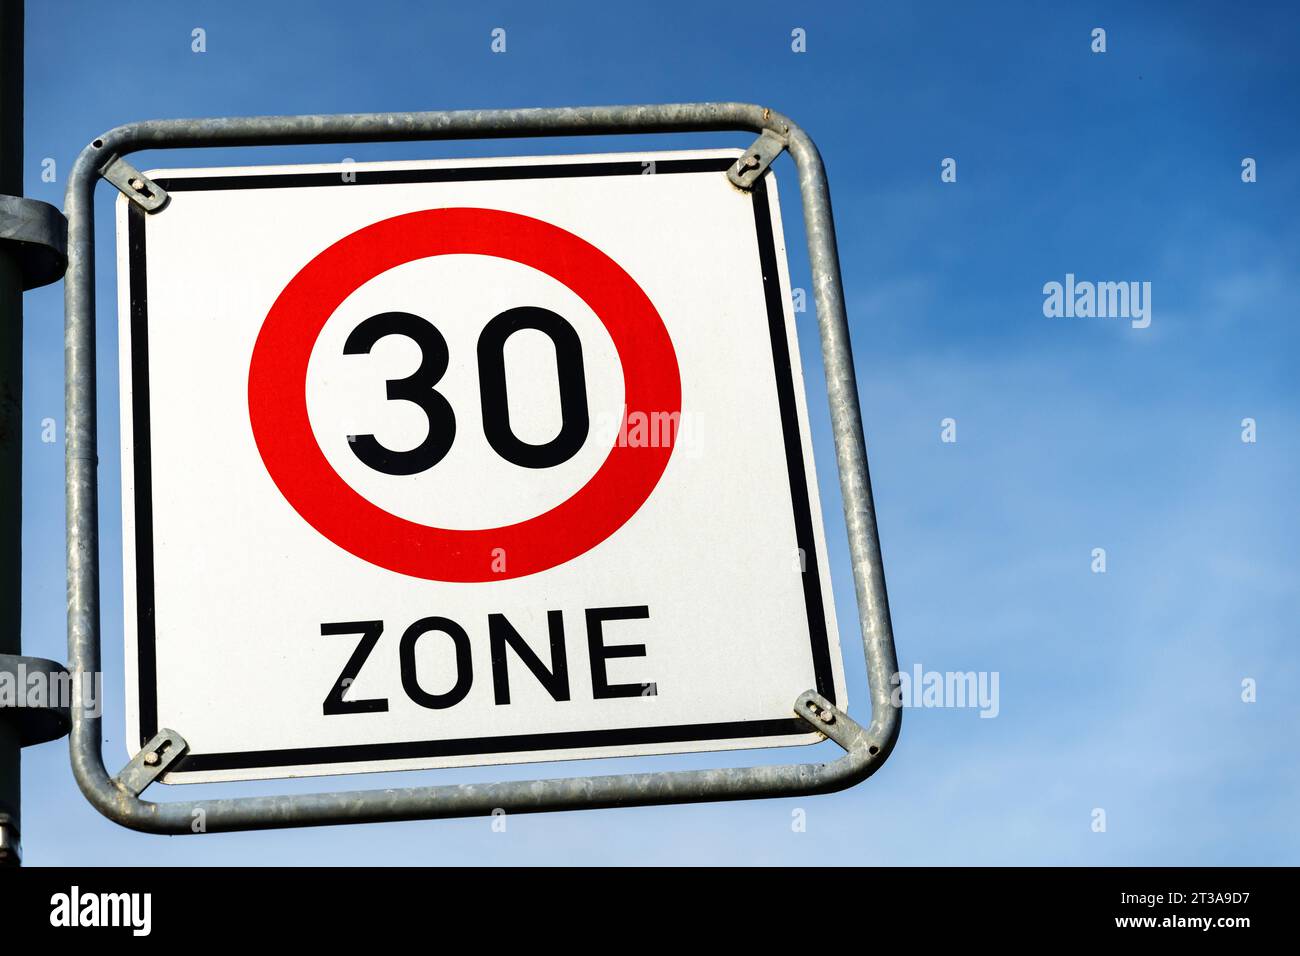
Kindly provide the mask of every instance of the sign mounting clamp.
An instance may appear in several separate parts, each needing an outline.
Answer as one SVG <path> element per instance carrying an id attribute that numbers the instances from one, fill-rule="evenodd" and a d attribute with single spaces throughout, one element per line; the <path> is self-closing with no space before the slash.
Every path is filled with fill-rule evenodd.
<path id="1" fill-rule="evenodd" d="M 101 175 L 132 201 L 146 211 L 151 213 L 159 211 L 168 203 L 169 197 L 168 193 L 129 163 L 120 157 L 115 156 L 102 167 Z"/>

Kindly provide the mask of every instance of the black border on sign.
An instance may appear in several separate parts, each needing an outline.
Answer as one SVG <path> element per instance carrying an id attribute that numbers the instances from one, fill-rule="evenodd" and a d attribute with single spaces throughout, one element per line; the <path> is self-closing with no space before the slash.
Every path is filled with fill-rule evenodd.
<path id="1" fill-rule="evenodd" d="M 804 719 L 792 718 L 605 730 L 205 754 L 186 753 L 171 769 L 172 773 L 303 766 L 319 764 L 590 748 L 626 745 L 805 735 L 810 731 Z M 131 352 L 139 717 L 142 748 L 158 731 L 148 336 L 148 312 L 145 211 L 128 203 L 128 252 Z M 803 581 L 816 690 L 835 704 L 832 661 L 794 386 L 768 192 L 764 175 L 751 189 L 797 542 L 805 558 Z M 641 160 L 608 162 L 354 171 L 355 181 L 345 183 L 338 172 L 227 175 L 157 179 L 159 187 L 171 193 L 186 191 L 552 178 L 645 174 Z M 654 174 L 725 172 L 735 161 L 731 158 L 656 161 Z"/>

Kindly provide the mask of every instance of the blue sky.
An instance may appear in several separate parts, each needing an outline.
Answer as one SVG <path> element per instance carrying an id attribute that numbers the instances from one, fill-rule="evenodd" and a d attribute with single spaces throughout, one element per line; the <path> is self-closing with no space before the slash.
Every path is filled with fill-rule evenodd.
<path id="1" fill-rule="evenodd" d="M 130 833 L 99 817 L 74 787 L 63 742 L 26 751 L 24 845 L 29 864 L 863 863 L 1296 864 L 1300 855 L 1294 812 L 1300 797 L 1297 532 L 1296 262 L 1300 262 L 1297 8 L 1283 3 L 1059 3 L 651 4 L 174 3 L 134 19 L 93 3 L 28 3 L 26 194 L 61 205 L 66 174 L 81 147 L 105 128 L 140 118 L 720 100 L 755 101 L 787 112 L 817 139 L 829 173 L 901 667 L 999 672 L 1000 716 L 988 720 L 971 710 L 909 710 L 899 747 L 881 773 L 856 789 L 822 798 L 513 817 L 502 834 L 479 819 L 168 839 Z M 24 652 L 65 659 L 62 446 L 40 442 L 42 419 L 62 420 L 62 285 L 26 296 Z M 107 758 L 121 763 L 121 587 L 115 306 L 109 188 L 99 190 L 102 546 Z M 814 320 L 803 315 L 801 334 L 851 699 L 866 702 Z M 253 163 L 747 144 L 748 137 L 691 136 L 512 144 L 422 144 L 254 150 Z M 1142 330 L 1116 319 L 1044 317 L 1042 285 L 1065 277 L 1152 283 L 1152 325 Z M 463 780 L 780 760 L 787 752 L 446 772 L 437 779 Z M 430 774 L 150 791 L 150 798 L 408 784 Z M 810 287 L 791 165 L 779 164 L 794 286 Z M 169 154 L 165 165 L 217 165 L 237 159 L 231 150 Z M 489 52 L 492 28 L 507 29 L 507 54 Z M 940 420 L 957 420 L 957 442 L 940 442 Z M 957 183 L 940 182 L 943 158 L 957 159 Z M 190 52 L 193 28 L 207 30 L 207 53 Z M 1242 158 L 1257 160 L 1258 182 L 1242 183 Z M 1107 52 L 1090 51 L 1092 28 L 1107 30 Z M 807 30 L 807 53 L 790 51 L 793 28 Z M 1258 441 L 1240 440 L 1244 417 L 1257 420 Z M 1107 549 L 1107 573 L 1089 569 L 1096 547 Z M 56 160 L 57 183 L 40 180 L 44 158 Z M 1242 702 L 1242 679 L 1257 681 L 1257 701 Z M 791 831 L 794 809 L 807 812 L 806 832 Z M 1106 832 L 1092 831 L 1094 808 L 1106 810 Z M 164 165 L 157 153 L 135 157 L 137 166 Z"/>

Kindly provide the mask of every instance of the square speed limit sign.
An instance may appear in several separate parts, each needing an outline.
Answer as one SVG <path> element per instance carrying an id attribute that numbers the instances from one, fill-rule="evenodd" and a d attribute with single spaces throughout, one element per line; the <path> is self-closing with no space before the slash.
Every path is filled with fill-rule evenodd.
<path id="1" fill-rule="evenodd" d="M 453 161 L 150 171 L 171 199 L 153 214 L 120 199 L 118 215 L 129 743 L 144 742 L 165 726 L 181 733 L 190 747 L 163 780 L 190 782 L 787 745 L 821 740 L 791 709 L 809 687 L 844 707 L 844 685 L 774 174 L 741 191 L 725 175 L 738 150 Z"/>

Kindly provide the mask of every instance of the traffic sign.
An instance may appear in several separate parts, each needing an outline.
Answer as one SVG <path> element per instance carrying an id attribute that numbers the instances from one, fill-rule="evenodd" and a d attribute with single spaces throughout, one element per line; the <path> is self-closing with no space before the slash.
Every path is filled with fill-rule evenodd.
<path id="1" fill-rule="evenodd" d="M 133 746 L 170 726 L 189 746 L 161 780 L 190 782 L 787 745 L 821 740 L 791 707 L 808 687 L 844 708 L 845 693 L 776 188 L 770 170 L 748 191 L 726 178 L 739 150 L 396 163 L 158 170 L 144 174 L 170 197 L 154 214 L 123 197 L 118 206 L 128 737 Z"/>

